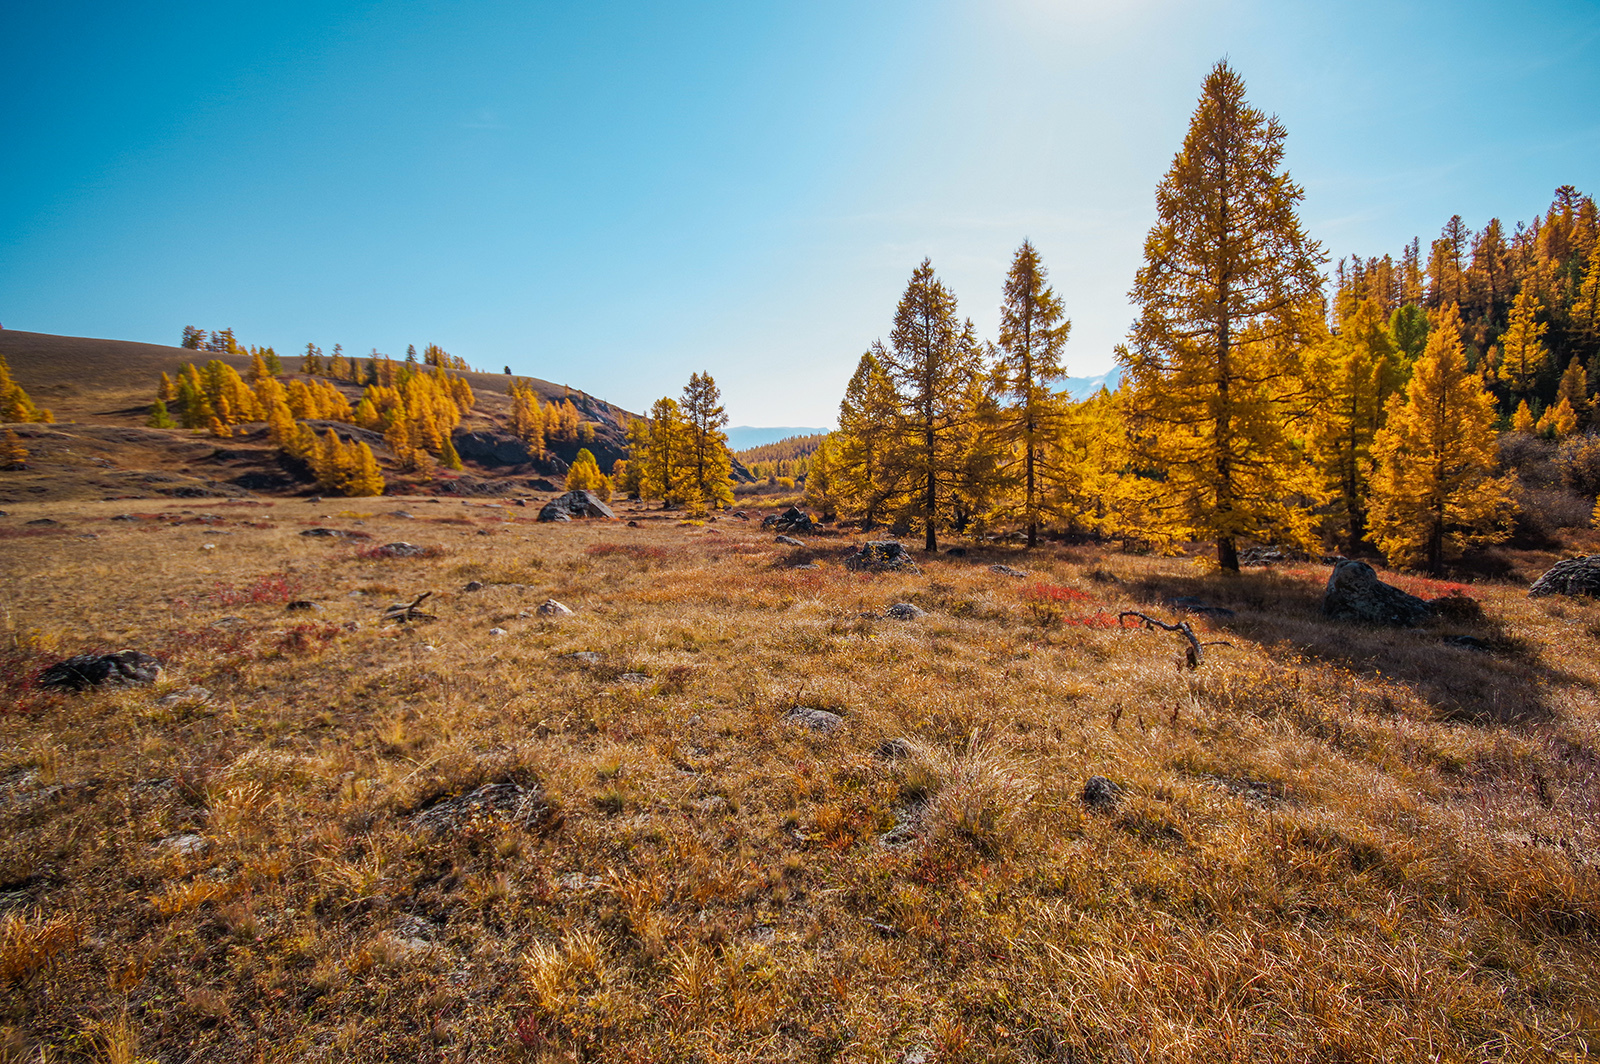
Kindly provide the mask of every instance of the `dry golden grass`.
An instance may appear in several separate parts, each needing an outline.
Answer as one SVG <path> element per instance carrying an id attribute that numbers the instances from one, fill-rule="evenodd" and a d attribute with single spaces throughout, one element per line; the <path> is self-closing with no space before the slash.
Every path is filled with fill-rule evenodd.
<path id="1" fill-rule="evenodd" d="M 920 575 L 856 575 L 839 563 L 850 539 L 825 533 L 799 552 L 732 517 L 697 525 L 637 510 L 625 524 L 535 525 L 529 509 L 386 498 L 346 504 L 143 504 L 169 519 L 110 522 L 126 503 L 56 505 L 57 530 L 16 536 L 41 508 L 11 505 L 0 534 L 0 892 L 17 905 L 0 925 L 0 1050 L 14 1060 L 1171 1061 L 1448 1061 L 1585 1059 L 1600 1046 L 1600 712 L 1595 699 L 1600 606 L 1529 600 L 1514 584 L 1474 584 L 1485 619 L 1397 633 L 1327 623 L 1315 612 L 1326 568 L 1310 564 L 1228 578 L 1187 563 L 1064 547 L 928 559 Z M 157 653 L 169 666 L 156 688 L 54 696 L 27 683 L 42 665 L 71 653 L 124 647 Z M 1175 637 L 1114 625 L 1115 613 L 1184 593 L 1234 608 L 1198 672 L 1182 671 Z M 469 815 L 445 832 L 416 826 L 416 811 L 492 782 L 518 783 L 539 799 L 538 816 Z M 1078 800 L 1085 778 L 1099 773 L 1124 788 L 1116 809 L 1095 814 Z M 385 626 L 380 610 L 426 591 L 435 622 Z M 359 548 L 401 539 L 444 549 L 434 558 L 365 559 Z M 835 711 L 845 725 L 827 734 L 784 721 L 795 705 Z M 301 538 L 309 523 L 370 533 L 368 542 Z M 929 611 L 910 623 L 881 616 L 899 600 Z M 1489 640 L 1492 653 L 1444 645 L 1453 633 Z M 555 621 L 534 612 L 550 596 L 577 612 Z M 289 597 L 319 601 L 322 612 L 284 612 Z M 996 560 L 1030 571 L 1022 581 L 989 571 Z"/>

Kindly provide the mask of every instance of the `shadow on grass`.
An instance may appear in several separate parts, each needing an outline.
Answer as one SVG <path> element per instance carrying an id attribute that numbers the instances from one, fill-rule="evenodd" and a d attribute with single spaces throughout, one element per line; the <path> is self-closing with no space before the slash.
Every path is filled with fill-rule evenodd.
<path id="1" fill-rule="evenodd" d="M 1232 638 L 1337 665 L 1357 675 L 1385 678 L 1405 685 L 1436 710 L 1440 719 L 1483 725 L 1533 723 L 1553 716 L 1544 691 L 1549 683 L 1576 683 L 1576 677 L 1544 667 L 1528 647 L 1491 619 L 1438 618 L 1415 629 L 1396 629 L 1328 619 L 1320 613 L 1328 567 L 1306 566 L 1291 572 L 1256 570 L 1239 574 L 1151 575 L 1123 584 L 1124 591 L 1148 608 L 1185 596 L 1234 611 L 1233 617 L 1206 615 L 1207 622 Z M 1445 640 L 1467 636 L 1474 646 L 1455 645 Z M 1177 619 L 1195 619 L 1179 610 L 1162 609 Z"/>

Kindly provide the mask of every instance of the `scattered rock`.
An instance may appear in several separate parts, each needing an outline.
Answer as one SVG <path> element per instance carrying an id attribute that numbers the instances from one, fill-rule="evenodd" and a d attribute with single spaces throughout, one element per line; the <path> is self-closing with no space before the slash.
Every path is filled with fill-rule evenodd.
<path id="1" fill-rule="evenodd" d="M 844 719 L 838 714 L 830 711 L 812 707 L 795 706 L 784 717 L 784 722 L 826 734 L 835 732 L 844 725 Z"/>
<path id="2" fill-rule="evenodd" d="M 37 518 L 24 523 L 28 526 L 60 526 L 62 522 L 48 518 Z"/>
<path id="3" fill-rule="evenodd" d="M 989 567 L 990 571 L 1005 576 L 1016 578 L 1024 578 L 1028 573 L 1003 564 L 994 564 Z"/>
<path id="4" fill-rule="evenodd" d="M 1380 581 L 1372 567 L 1364 562 L 1348 559 L 1337 563 L 1330 575 L 1322 606 L 1323 614 L 1333 619 L 1358 621 L 1373 624 L 1403 627 L 1412 627 L 1429 619 L 1431 612 L 1425 601 Z"/>
<path id="5" fill-rule="evenodd" d="M 789 567 L 794 570 L 817 570 L 822 567 L 814 562 L 806 562 Z"/>
<path id="6" fill-rule="evenodd" d="M 560 660 L 575 661 L 584 664 L 599 664 L 605 656 L 600 652 L 588 651 L 579 651 L 566 654 L 560 656 Z"/>
<path id="7" fill-rule="evenodd" d="M 895 738 L 882 741 L 874 752 L 874 756 L 882 760 L 894 761 L 907 759 L 913 754 L 912 746 L 908 740 L 901 738 Z"/>
<path id="8" fill-rule="evenodd" d="M 487 585 L 481 581 L 474 580 L 468 582 L 463 588 L 463 592 L 476 592 L 484 589 Z"/>
<path id="9" fill-rule="evenodd" d="M 504 636 L 508 634 L 506 629 L 495 627 L 489 630 L 488 634 L 492 636 Z"/>
<path id="10" fill-rule="evenodd" d="M 134 522 L 140 520 L 130 512 L 111 516 L 110 521 L 125 522 Z"/>
<path id="11" fill-rule="evenodd" d="M 1083 803 L 1091 812 L 1108 812 L 1115 808 L 1124 789 L 1104 776 L 1096 775 L 1086 780 L 1081 797 Z"/>
<path id="12" fill-rule="evenodd" d="M 185 857 L 200 856 L 209 850 L 211 844 L 202 836 L 195 833 L 181 833 L 163 838 L 154 844 L 157 849 L 169 851 Z"/>
<path id="13" fill-rule="evenodd" d="M 549 598 L 537 608 L 538 615 L 546 617 L 561 617 L 574 615 L 574 611 L 570 608 L 554 599 Z"/>
<path id="14" fill-rule="evenodd" d="M 426 556 L 432 548 L 401 541 L 374 548 L 371 553 L 373 557 L 396 558 L 404 558 Z"/>
<path id="15" fill-rule="evenodd" d="M 438 831 L 458 830 L 474 817 L 491 817 L 526 828 L 534 829 L 546 826 L 555 819 L 554 810 L 538 786 L 526 787 L 510 782 L 485 783 L 466 795 L 438 799 L 414 814 L 410 820 L 418 827 Z"/>
<path id="16" fill-rule="evenodd" d="M 762 527 L 782 532 L 808 533 L 814 531 L 815 523 L 811 517 L 796 506 L 791 506 L 780 514 L 770 515 L 762 520 Z"/>
<path id="17" fill-rule="evenodd" d="M 779 544 L 797 547 L 804 547 L 804 542 L 786 535 L 779 535 L 775 538 L 774 542 Z"/>
<path id="18" fill-rule="evenodd" d="M 1600 554 L 1561 560 L 1539 577 L 1531 586 L 1528 593 L 1530 597 L 1541 597 L 1553 594 L 1572 596 L 1600 596 Z"/>
<path id="19" fill-rule="evenodd" d="M 925 806 L 919 803 L 895 810 L 895 824 L 891 829 L 879 836 L 879 844 L 887 849 L 895 850 L 907 848 L 917 840 Z"/>
<path id="20" fill-rule="evenodd" d="M 650 676 L 646 674 L 637 672 L 629 672 L 621 674 L 618 678 L 619 682 L 636 685 L 649 685 L 652 681 Z"/>
<path id="21" fill-rule="evenodd" d="M 413 519 L 413 515 L 408 512 L 402 511 L 392 511 L 391 516 L 404 519 Z"/>
<path id="22" fill-rule="evenodd" d="M 640 527 L 637 520 L 629 520 L 627 523 L 627 527 L 634 528 Z"/>
<path id="23" fill-rule="evenodd" d="M 163 665 L 156 659 L 136 650 L 123 650 L 112 654 L 100 655 L 86 654 L 74 656 L 52 665 L 41 673 L 37 682 L 39 687 L 80 691 L 104 685 L 129 685 L 154 683 L 159 676 Z"/>
<path id="24" fill-rule="evenodd" d="M 749 520 L 749 516 L 747 512 L 741 509 L 742 510 L 734 510 L 731 515 L 736 518 L 747 521 Z"/>
<path id="25" fill-rule="evenodd" d="M 285 609 L 290 612 L 321 612 L 325 609 L 321 604 L 308 600 L 295 600 L 287 603 Z"/>
<path id="26" fill-rule="evenodd" d="M 886 609 L 886 617 L 903 620 L 914 620 L 926 615 L 926 611 L 909 602 L 901 602 L 893 604 Z"/>
<path id="27" fill-rule="evenodd" d="M 1221 618 L 1228 618 L 1236 616 L 1235 611 L 1229 608 L 1207 604 L 1204 600 L 1194 596 L 1178 596 L 1163 600 L 1163 604 L 1175 610 L 1191 613 Z"/>
<path id="28" fill-rule="evenodd" d="M 1462 634 L 1443 637 L 1443 641 L 1445 644 L 1481 652 L 1493 652 L 1494 646 L 1489 642 L 1476 636 Z"/>
<path id="29" fill-rule="evenodd" d="M 300 535 L 308 537 L 353 538 L 356 534 L 343 530 L 325 527 L 317 527 L 302 531 Z"/>
<path id="30" fill-rule="evenodd" d="M 168 694 L 158 700 L 156 704 L 163 708 L 172 708 L 182 705 L 202 705 L 208 703 L 212 697 L 212 693 L 202 686 L 194 685 Z"/>
<path id="31" fill-rule="evenodd" d="M 319 504 L 323 502 L 323 498 L 319 495 L 315 495 L 310 497 L 305 501 L 309 504 Z"/>
<path id="32" fill-rule="evenodd" d="M 913 573 L 920 573 L 918 566 L 903 544 L 893 541 L 869 541 L 845 560 L 845 568 L 857 571 L 903 571 Z"/>
<path id="33" fill-rule="evenodd" d="M 559 496 L 545 504 L 539 513 L 538 520 L 542 522 L 569 520 L 576 518 L 592 518 L 615 519 L 615 513 L 597 496 L 587 490 L 574 490 Z"/>

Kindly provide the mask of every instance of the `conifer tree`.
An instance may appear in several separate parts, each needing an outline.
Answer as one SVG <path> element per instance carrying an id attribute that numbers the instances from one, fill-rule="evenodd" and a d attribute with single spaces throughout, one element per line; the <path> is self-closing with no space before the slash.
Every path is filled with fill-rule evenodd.
<path id="1" fill-rule="evenodd" d="M 193 326 L 184 326 L 182 333 L 182 338 L 180 344 L 182 348 L 194 350 L 202 350 L 205 344 L 205 331 Z"/>
<path id="2" fill-rule="evenodd" d="M 1578 418 L 1570 403 L 1565 397 L 1561 397 L 1557 403 L 1548 408 L 1537 424 L 1537 432 L 1548 438 L 1558 440 L 1563 439 L 1572 434 L 1577 428 Z"/>
<path id="3" fill-rule="evenodd" d="M 834 451 L 838 441 L 837 434 L 828 434 L 816 447 L 810 457 L 805 485 L 804 500 L 807 505 L 819 511 L 824 519 L 834 519 L 838 510 L 838 499 L 835 493 L 834 472 L 835 468 Z"/>
<path id="4" fill-rule="evenodd" d="M 465 467 L 453 443 L 453 438 L 451 434 L 445 433 L 442 438 L 442 445 L 440 455 L 441 462 L 445 467 L 454 471 L 462 471 Z"/>
<path id="5" fill-rule="evenodd" d="M 687 433 L 679 404 L 670 397 L 663 397 L 652 406 L 647 445 L 642 456 L 636 451 L 631 454 L 634 459 L 642 459 L 641 497 L 647 499 L 661 499 L 666 506 L 685 505 L 690 501 L 689 461 Z"/>
<path id="6" fill-rule="evenodd" d="M 173 402 L 177 395 L 176 390 L 171 378 L 163 371 L 159 379 L 157 399 L 164 403 Z"/>
<path id="7" fill-rule="evenodd" d="M 1512 417 L 1512 427 L 1513 431 L 1525 434 L 1531 434 L 1535 431 L 1537 422 L 1526 400 L 1520 401 Z"/>
<path id="8" fill-rule="evenodd" d="M 1000 392 L 1010 402 L 1000 413 L 1000 439 L 1020 458 L 1021 516 L 1026 528 L 1029 548 L 1037 546 L 1038 527 L 1045 510 L 1044 494 L 1046 449 L 1061 434 L 1066 402 L 1051 385 L 1067 375 L 1061 357 L 1072 323 L 1064 317 L 1061 301 L 1047 283 L 1046 272 L 1035 249 L 1026 239 L 1014 256 L 1004 287 L 996 368 Z"/>
<path id="9" fill-rule="evenodd" d="M 1537 320 L 1537 315 L 1542 308 L 1532 287 L 1525 287 L 1517 295 L 1513 303 L 1508 326 L 1500 338 L 1500 361 L 1496 375 L 1514 395 L 1524 396 L 1533 390 L 1540 375 L 1549 363 L 1549 353 L 1542 339 L 1547 329 L 1546 324 Z"/>
<path id="10" fill-rule="evenodd" d="M 1558 387 L 1558 397 L 1567 402 L 1574 412 L 1580 424 L 1586 422 L 1591 408 L 1588 385 L 1588 374 L 1578 356 L 1574 355 L 1570 360 Z"/>
<path id="11" fill-rule="evenodd" d="M 1287 425 L 1306 399 L 1299 381 L 1299 350 L 1321 331 L 1321 247 L 1304 235 L 1295 212 L 1303 191 L 1281 170 L 1285 130 L 1278 120 L 1246 105 L 1242 80 L 1224 61 L 1208 74 L 1185 141 L 1157 191 L 1158 222 L 1150 232 L 1131 297 L 1142 309 L 1127 346 L 1118 350 L 1131 392 L 1130 413 L 1142 462 L 1166 469 L 1166 516 L 1189 531 L 1215 540 L 1221 567 L 1238 571 L 1237 539 L 1242 536 L 1281 536 L 1301 540 L 1308 534 L 1305 513 L 1293 503 L 1303 492 L 1301 471 Z"/>
<path id="12" fill-rule="evenodd" d="M 1339 537 L 1353 554 L 1365 539 L 1371 442 L 1382 423 L 1386 403 L 1401 385 L 1399 355 L 1384 325 L 1381 308 L 1375 300 L 1367 299 L 1356 305 L 1338 336 L 1329 336 L 1309 353 L 1317 401 L 1311 436 L 1311 454 L 1328 492 L 1341 502 Z"/>
<path id="13" fill-rule="evenodd" d="M 952 514 L 952 492 L 962 459 L 957 447 L 967 415 L 967 386 L 979 367 L 980 356 L 970 321 L 963 327 L 956 318 L 956 298 L 935 275 L 930 260 L 925 258 L 914 272 L 897 306 L 885 368 L 900 397 L 902 438 L 889 458 L 898 478 L 910 484 L 913 493 L 907 504 L 907 516 L 922 524 L 925 551 L 937 551 L 937 530 Z"/>
<path id="14" fill-rule="evenodd" d="M 171 418 L 164 401 L 158 399 L 152 406 L 150 415 L 147 421 L 148 426 L 154 428 L 168 429 L 176 427 L 176 423 Z"/>
<path id="15" fill-rule="evenodd" d="M 840 403 L 839 428 L 832 436 L 833 491 L 841 512 L 860 522 L 864 530 L 875 527 L 901 491 L 892 456 L 900 437 L 899 399 L 885 369 L 888 356 L 881 342 L 875 342 L 859 361 Z"/>
<path id="16" fill-rule="evenodd" d="M 9 366 L 4 357 L 0 355 L 0 422 L 23 423 L 51 423 L 54 419 L 50 411 L 38 408 L 24 390 L 12 377 Z"/>
<path id="17" fill-rule="evenodd" d="M 345 494 L 352 497 L 381 495 L 385 487 L 385 482 L 378 464 L 369 446 L 364 442 L 352 441 L 350 448 L 350 456 L 349 465 L 351 472 L 345 488 Z"/>
<path id="18" fill-rule="evenodd" d="M 20 471 L 26 469 L 29 452 L 15 432 L 7 427 L 0 436 L 0 470 L 11 471 Z"/>
<path id="19" fill-rule="evenodd" d="M 308 341 L 305 353 L 302 359 L 301 372 L 307 375 L 320 374 L 323 370 L 322 352 L 318 346 Z"/>
<path id="20" fill-rule="evenodd" d="M 567 491 L 580 490 L 592 492 L 604 501 L 610 501 L 613 490 L 612 481 L 602 473 L 594 456 L 587 448 L 579 450 L 568 471 L 565 486 Z"/>
<path id="21" fill-rule="evenodd" d="M 1426 350 L 1416 364 L 1405 395 L 1392 398 L 1386 422 L 1373 441 L 1374 469 L 1369 518 L 1375 542 L 1392 564 L 1441 571 L 1446 556 L 1473 545 L 1497 542 L 1507 536 L 1514 507 L 1508 495 L 1511 476 L 1499 480 L 1493 475 L 1497 458 L 1494 405 L 1479 376 L 1467 368 L 1458 309 L 1449 303 L 1435 320 Z"/>
<path id="22" fill-rule="evenodd" d="M 732 457 L 723 428 L 729 422 L 717 387 L 710 374 L 693 373 L 683 391 L 680 406 L 686 432 L 688 475 L 704 504 L 716 508 L 732 503 L 732 494 L 730 478 Z"/>

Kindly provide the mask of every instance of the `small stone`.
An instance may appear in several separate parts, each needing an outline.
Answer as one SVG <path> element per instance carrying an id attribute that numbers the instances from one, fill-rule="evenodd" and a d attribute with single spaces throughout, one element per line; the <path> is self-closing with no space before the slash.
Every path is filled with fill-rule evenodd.
<path id="1" fill-rule="evenodd" d="M 24 523 L 29 526 L 59 526 L 61 522 L 48 518 L 37 518 Z"/>
<path id="2" fill-rule="evenodd" d="M 209 843 L 204 837 L 195 833 L 181 833 L 160 839 L 155 845 L 156 849 L 168 850 L 183 856 L 197 856 L 206 852 L 209 848 Z"/>
<path id="3" fill-rule="evenodd" d="M 574 611 L 551 597 L 537 608 L 537 612 L 540 616 L 549 617 L 561 617 L 573 615 Z"/>
<path id="4" fill-rule="evenodd" d="M 402 511 L 393 511 L 391 516 L 404 519 L 412 519 L 413 515 L 408 512 Z"/>
<path id="5" fill-rule="evenodd" d="M 1015 578 L 1022 578 L 1027 576 L 1027 572 L 1002 564 L 994 564 L 989 567 L 990 571 L 1000 575 Z"/>
<path id="6" fill-rule="evenodd" d="M 600 652 L 588 651 L 579 651 L 566 654 L 560 656 L 560 660 L 575 661 L 584 664 L 599 664 L 605 656 Z"/>
<path id="7" fill-rule="evenodd" d="M 909 758 L 912 753 L 911 743 L 902 738 L 895 738 L 882 741 L 875 751 L 875 756 L 882 760 L 903 760 Z"/>
<path id="8" fill-rule="evenodd" d="M 891 618 L 903 620 L 914 620 L 926 615 L 926 611 L 909 602 L 899 602 L 888 607 L 885 614 Z"/>
<path id="9" fill-rule="evenodd" d="M 301 532 L 300 535 L 308 537 L 341 538 L 348 538 L 351 534 L 343 530 L 325 527 L 315 527 Z"/>
<path id="10" fill-rule="evenodd" d="M 202 705 L 211 701 L 212 695 L 209 690 L 201 686 L 195 685 L 167 694 L 158 700 L 156 704 L 163 708 L 173 708 L 184 704 L 197 705 Z"/>
<path id="11" fill-rule="evenodd" d="M 844 717 L 831 711 L 813 707 L 796 706 L 791 709 L 784 719 L 786 723 L 826 734 L 833 733 L 844 726 Z"/>
<path id="12" fill-rule="evenodd" d="M 323 502 L 323 498 L 320 496 L 312 496 L 305 501 L 309 504 L 319 504 Z"/>
<path id="13" fill-rule="evenodd" d="M 400 541 L 383 545 L 375 549 L 373 553 L 379 556 L 393 558 L 405 558 L 422 556 L 428 553 L 429 548 L 403 541 Z"/>
<path id="14" fill-rule="evenodd" d="M 308 600 L 295 600 L 286 604 L 285 611 L 294 612 L 321 612 L 325 609 L 321 604 Z"/>
<path id="15" fill-rule="evenodd" d="M 484 589 L 486 585 L 482 581 L 474 580 L 467 583 L 463 588 L 463 592 L 475 592 Z"/>
<path id="16" fill-rule="evenodd" d="M 202 546 L 202 550 L 212 550 L 216 549 L 216 545 L 212 543 L 207 543 Z"/>
<path id="17" fill-rule="evenodd" d="M 618 678 L 619 682 L 637 685 L 647 685 L 652 682 L 651 677 L 647 674 L 635 672 L 622 673 Z"/>
<path id="18" fill-rule="evenodd" d="M 508 634 L 506 629 L 495 627 L 489 630 L 488 634 L 492 636 L 504 636 Z"/>
<path id="19" fill-rule="evenodd" d="M 786 535 L 778 535 L 774 542 L 784 545 L 796 547 L 804 547 L 804 542 Z"/>
<path id="20" fill-rule="evenodd" d="M 1106 812 L 1115 807 L 1122 793 L 1122 788 L 1104 776 L 1096 775 L 1086 780 L 1081 797 L 1082 803 L 1094 812 Z"/>

